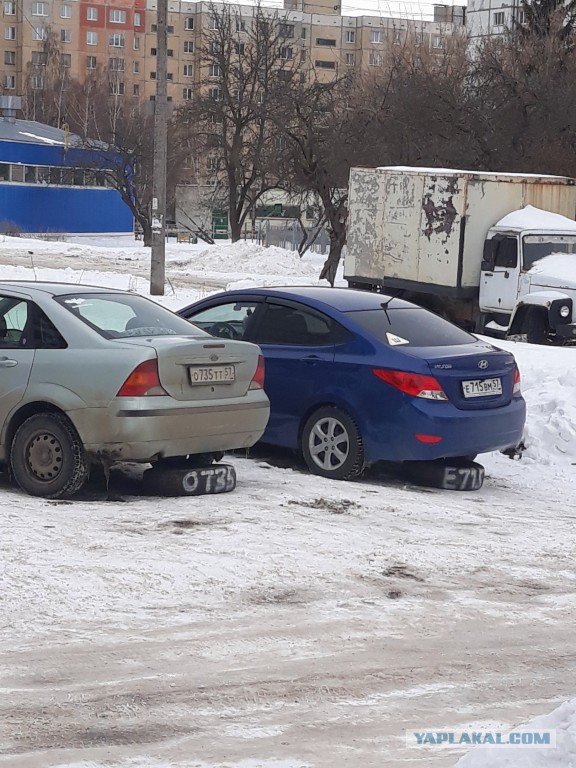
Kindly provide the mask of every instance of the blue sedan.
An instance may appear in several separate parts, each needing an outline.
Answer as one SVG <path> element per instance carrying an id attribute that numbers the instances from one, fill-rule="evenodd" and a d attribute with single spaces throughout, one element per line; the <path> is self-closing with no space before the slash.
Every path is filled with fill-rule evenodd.
<path id="1" fill-rule="evenodd" d="M 310 471 L 326 477 L 348 479 L 360 474 L 366 466 L 381 460 L 414 461 L 465 456 L 516 447 L 522 438 L 526 406 L 520 390 L 520 376 L 513 355 L 467 333 L 438 316 L 405 301 L 380 294 L 344 288 L 302 287 L 273 288 L 235 290 L 213 295 L 180 310 L 180 314 L 215 336 L 254 342 L 261 347 L 266 363 L 265 390 L 270 400 L 271 416 L 261 442 L 301 450 Z"/>

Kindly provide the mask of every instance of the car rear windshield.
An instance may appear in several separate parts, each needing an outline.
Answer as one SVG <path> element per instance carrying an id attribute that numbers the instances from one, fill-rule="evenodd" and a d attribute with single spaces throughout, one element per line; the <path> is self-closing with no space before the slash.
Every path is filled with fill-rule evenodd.
<path id="1" fill-rule="evenodd" d="M 426 310 L 419 308 L 383 308 L 350 312 L 348 316 L 359 323 L 366 330 L 381 341 L 391 346 L 431 347 L 469 344 L 477 340 L 473 336 L 440 317 Z"/>
<path id="2" fill-rule="evenodd" d="M 57 301 L 78 318 L 105 337 L 110 339 L 143 336 L 185 335 L 190 336 L 205 336 L 209 335 L 182 318 L 152 301 L 136 294 L 92 293 L 75 293 L 55 297 Z"/>

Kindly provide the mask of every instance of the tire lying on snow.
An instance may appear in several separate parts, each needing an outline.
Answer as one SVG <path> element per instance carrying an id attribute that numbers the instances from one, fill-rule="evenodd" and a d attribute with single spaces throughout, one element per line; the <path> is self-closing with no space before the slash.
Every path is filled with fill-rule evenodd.
<path id="1" fill-rule="evenodd" d="M 234 467 L 228 464 L 214 464 L 208 465 L 204 463 L 196 467 L 184 464 L 180 466 L 160 464 L 146 471 L 143 476 L 143 488 L 144 492 L 151 495 L 170 496 L 196 496 L 206 494 L 223 493 L 233 491 L 236 485 L 236 473 Z"/>
<path id="2" fill-rule="evenodd" d="M 466 491 L 479 490 L 483 484 L 485 472 L 482 465 L 465 457 L 457 458 L 442 459 L 433 461 L 422 461 L 404 462 L 401 471 L 402 476 L 414 484 L 440 488 L 448 490 Z"/>

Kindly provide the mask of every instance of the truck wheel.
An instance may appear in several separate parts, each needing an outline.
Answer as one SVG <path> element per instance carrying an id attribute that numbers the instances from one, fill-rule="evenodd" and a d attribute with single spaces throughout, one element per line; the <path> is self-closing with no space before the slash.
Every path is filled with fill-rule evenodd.
<path id="1" fill-rule="evenodd" d="M 307 421 L 302 432 L 301 449 L 307 465 L 311 472 L 324 477 L 343 480 L 351 479 L 361 474 L 364 468 L 364 451 L 362 438 L 358 426 L 346 413 L 335 407 L 323 407 L 316 411 Z"/>
<path id="2" fill-rule="evenodd" d="M 549 329 L 547 320 L 544 314 L 540 312 L 531 312 L 528 316 L 526 324 L 527 342 L 534 344 L 547 344 Z"/>
<path id="3" fill-rule="evenodd" d="M 70 496 L 79 490 L 87 479 L 89 466 L 82 443 L 72 424 L 62 413 L 45 413 L 31 416 L 22 423 L 16 432 L 10 449 L 10 459 L 12 474 L 19 487 L 30 495 L 48 498 L 62 498 Z"/>

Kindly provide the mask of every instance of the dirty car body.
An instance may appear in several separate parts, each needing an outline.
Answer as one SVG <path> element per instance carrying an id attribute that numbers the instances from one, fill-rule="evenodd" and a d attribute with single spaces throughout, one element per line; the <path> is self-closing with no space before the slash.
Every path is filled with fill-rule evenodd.
<path id="1" fill-rule="evenodd" d="M 77 285 L 23 282 L 0 283 L 0 460 L 8 463 L 18 484 L 30 493 L 52 497 L 70 495 L 80 487 L 92 463 L 150 462 L 193 454 L 210 454 L 252 445 L 263 435 L 270 407 L 263 389 L 263 363 L 257 345 L 214 338 L 157 304 L 133 293 Z"/>

